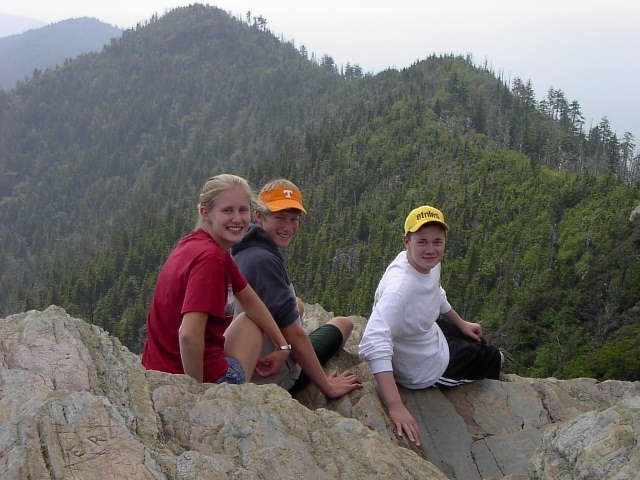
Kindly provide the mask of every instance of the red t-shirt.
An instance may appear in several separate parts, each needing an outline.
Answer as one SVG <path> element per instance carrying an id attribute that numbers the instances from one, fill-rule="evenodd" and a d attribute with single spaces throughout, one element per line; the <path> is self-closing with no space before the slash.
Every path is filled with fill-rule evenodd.
<path id="1" fill-rule="evenodd" d="M 184 373 L 181 359 L 178 332 L 184 314 L 190 312 L 207 312 L 208 317 L 205 333 L 205 346 L 203 362 L 203 382 L 214 382 L 225 374 L 228 366 L 224 356 L 224 333 L 233 318 L 233 300 L 230 296 L 230 292 L 238 293 L 246 287 L 247 283 L 228 252 L 222 251 L 210 235 L 201 229 L 197 229 L 181 239 L 164 264 L 159 274 L 146 323 L 147 335 L 142 357 L 142 363 L 145 368 L 180 374 Z"/>

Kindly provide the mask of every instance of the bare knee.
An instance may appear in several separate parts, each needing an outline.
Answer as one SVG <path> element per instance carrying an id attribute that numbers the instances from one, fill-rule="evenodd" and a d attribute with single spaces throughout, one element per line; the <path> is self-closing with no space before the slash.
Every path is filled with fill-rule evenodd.
<path id="1" fill-rule="evenodd" d="M 243 313 L 234 319 L 225 332 L 225 338 L 224 353 L 238 360 L 242 366 L 245 372 L 248 382 L 252 376 L 261 353 L 264 335 L 261 329 L 248 317 Z"/>
<path id="2" fill-rule="evenodd" d="M 335 317 L 328 322 L 328 323 L 333 325 L 337 327 L 341 331 L 343 339 L 343 345 L 347 341 L 351 334 L 353 329 L 353 323 L 348 317 L 344 317 Z"/>

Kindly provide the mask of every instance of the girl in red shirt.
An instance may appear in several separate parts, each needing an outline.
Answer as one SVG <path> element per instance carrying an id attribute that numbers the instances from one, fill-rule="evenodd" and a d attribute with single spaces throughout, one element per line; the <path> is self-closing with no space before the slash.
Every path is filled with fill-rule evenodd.
<path id="1" fill-rule="evenodd" d="M 223 174 L 209 178 L 203 187 L 198 206 L 198 221 L 195 229 L 180 240 L 165 262 L 158 276 L 146 323 L 147 335 L 142 357 L 144 368 L 180 374 L 186 374 L 201 382 L 214 382 L 243 383 L 253 375 L 262 349 L 263 330 L 274 344 L 274 351 L 264 358 L 273 364 L 271 370 L 258 373 L 265 377 L 277 372 L 288 356 L 290 349 L 268 310 L 238 270 L 229 253 L 231 245 L 241 240 L 248 227 L 253 193 L 245 180 L 235 175 Z M 233 317 L 233 296 L 242 306 L 244 311 L 231 329 L 225 333 Z"/>

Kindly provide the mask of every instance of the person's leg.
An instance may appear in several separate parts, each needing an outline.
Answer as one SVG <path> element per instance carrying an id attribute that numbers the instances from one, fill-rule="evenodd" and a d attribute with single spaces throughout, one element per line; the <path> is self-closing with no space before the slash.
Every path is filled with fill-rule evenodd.
<path id="1" fill-rule="evenodd" d="M 304 305 L 302 301 L 299 297 L 296 297 L 296 302 L 299 315 L 300 319 L 302 319 L 304 314 Z"/>
<path id="2" fill-rule="evenodd" d="M 252 320 L 243 313 L 234 319 L 225 332 L 225 344 L 224 349 L 225 355 L 231 356 L 239 361 L 245 373 L 246 379 L 251 379 L 262 350 L 263 340 L 264 336 L 262 331 Z"/>
<path id="3" fill-rule="evenodd" d="M 450 387 L 475 381 L 483 378 L 498 379 L 503 361 L 503 356 L 498 348 L 483 341 L 479 342 L 465 335 L 454 325 L 444 320 L 438 320 L 438 324 L 443 332 L 447 341 L 450 359 L 446 370 L 436 385 L 442 387 Z"/>
<path id="4" fill-rule="evenodd" d="M 341 347 L 347 341 L 351 334 L 353 329 L 353 322 L 347 317 L 335 317 L 328 321 L 327 323 L 331 324 L 337 327 L 340 331 L 342 335 L 342 342 Z M 302 301 L 299 297 L 296 297 L 297 307 L 300 319 L 302 319 L 304 315 L 304 305 Z"/>
<path id="5" fill-rule="evenodd" d="M 342 342 L 340 346 L 342 347 L 346 342 L 350 336 L 352 332 L 353 328 L 353 322 L 347 317 L 335 317 L 328 322 L 328 323 L 333 325 L 337 327 L 340 331 L 342 335 Z"/>

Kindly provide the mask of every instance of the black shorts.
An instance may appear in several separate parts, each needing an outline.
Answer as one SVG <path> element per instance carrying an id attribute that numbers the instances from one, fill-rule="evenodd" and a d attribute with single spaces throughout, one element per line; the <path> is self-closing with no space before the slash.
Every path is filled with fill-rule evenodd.
<path id="1" fill-rule="evenodd" d="M 436 382 L 436 386 L 443 387 L 451 387 L 485 378 L 499 379 L 501 367 L 501 356 L 500 351 L 497 347 L 487 344 L 485 340 L 479 341 L 467 336 L 456 326 L 441 317 L 437 322 L 444 334 L 448 344 L 450 357 L 448 366 L 440 379 Z"/>
<path id="2" fill-rule="evenodd" d="M 319 327 L 309 334 L 310 341 L 321 365 L 324 365 L 341 347 L 344 340 L 342 333 L 339 328 L 332 324 L 327 323 Z M 303 370 L 295 383 L 288 391 L 292 394 L 300 390 L 309 383 L 309 379 Z"/>

